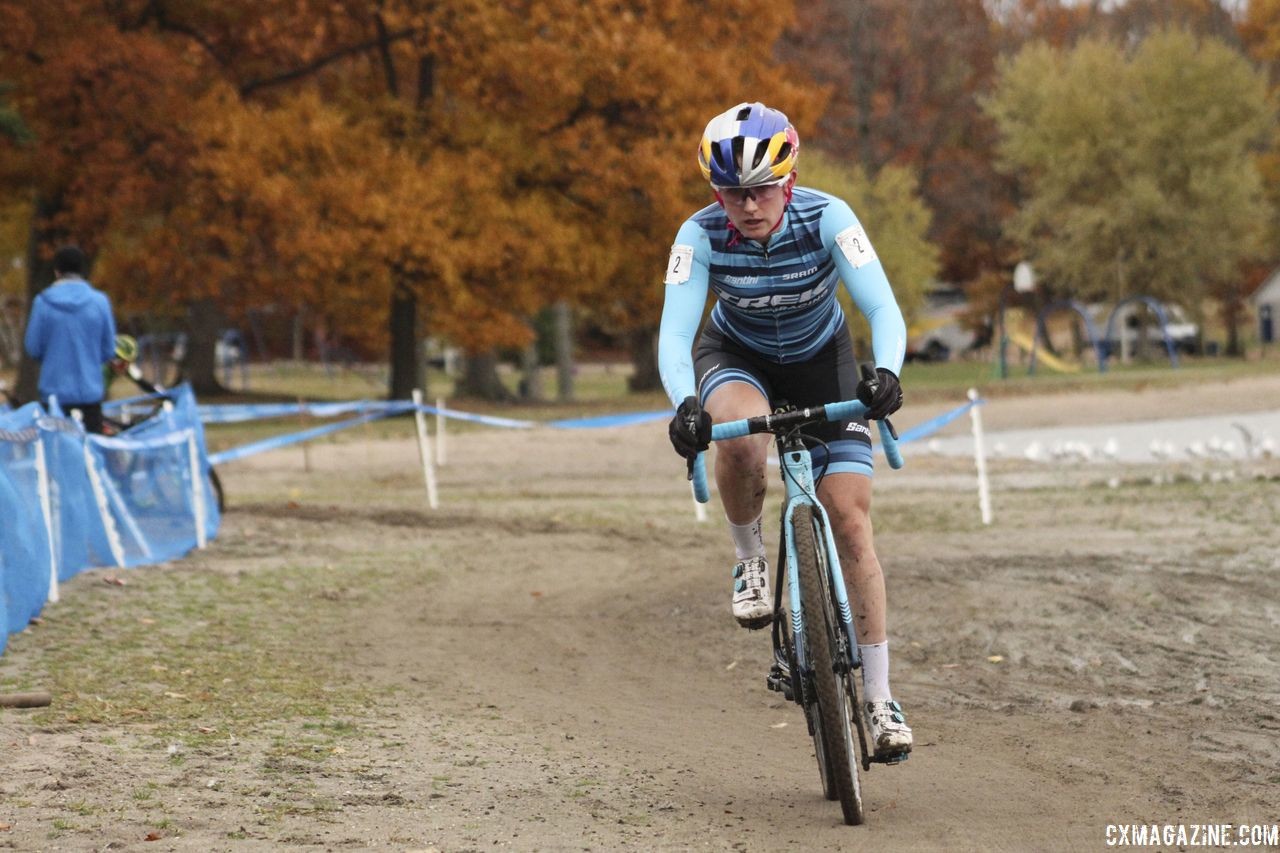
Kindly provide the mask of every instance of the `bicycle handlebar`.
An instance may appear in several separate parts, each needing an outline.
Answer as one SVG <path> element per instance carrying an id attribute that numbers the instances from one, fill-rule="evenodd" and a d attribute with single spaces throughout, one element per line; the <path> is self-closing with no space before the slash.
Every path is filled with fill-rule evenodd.
<path id="1" fill-rule="evenodd" d="M 774 414 L 765 415 L 714 424 L 712 428 L 712 441 L 718 441 L 766 432 L 777 434 L 807 423 L 861 418 L 867 409 L 859 400 L 851 400 Z M 883 450 L 891 468 L 896 469 L 903 467 L 904 461 L 899 450 L 897 436 L 887 418 L 877 421 Z M 710 497 L 708 487 L 704 454 L 700 452 L 690 466 L 690 475 L 696 500 L 700 503 L 707 503 Z"/>

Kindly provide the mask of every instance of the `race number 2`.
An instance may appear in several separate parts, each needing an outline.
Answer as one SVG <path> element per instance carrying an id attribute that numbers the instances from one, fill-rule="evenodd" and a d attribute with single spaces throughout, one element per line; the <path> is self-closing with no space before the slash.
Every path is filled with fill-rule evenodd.
<path id="1" fill-rule="evenodd" d="M 878 257 L 863 227 L 859 224 L 854 224 L 841 231 L 836 237 L 836 242 L 847 260 L 855 269 L 877 260 Z"/>
<path id="2" fill-rule="evenodd" d="M 672 249 L 669 259 L 665 280 L 665 284 L 674 285 L 682 284 L 689 280 L 692 266 L 694 247 L 686 245 L 675 245 Z"/>

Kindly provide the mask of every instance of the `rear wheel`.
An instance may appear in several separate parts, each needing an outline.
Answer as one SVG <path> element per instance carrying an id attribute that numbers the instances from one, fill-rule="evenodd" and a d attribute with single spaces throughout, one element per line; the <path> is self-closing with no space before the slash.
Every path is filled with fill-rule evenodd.
<path id="1" fill-rule="evenodd" d="M 860 825 L 865 819 L 858 769 L 859 753 L 852 715 L 856 711 L 856 697 L 849 695 L 846 676 L 837 674 L 834 667 L 835 651 L 840 648 L 841 623 L 827 584 L 829 568 L 827 563 L 824 538 L 810 506 L 798 506 L 793 515 L 794 540 L 804 616 L 804 631 L 816 702 L 811 702 L 807 709 L 814 723 L 815 749 L 828 798 L 840 800 L 846 825 Z M 832 797 L 828 785 L 830 780 L 836 796 Z"/>

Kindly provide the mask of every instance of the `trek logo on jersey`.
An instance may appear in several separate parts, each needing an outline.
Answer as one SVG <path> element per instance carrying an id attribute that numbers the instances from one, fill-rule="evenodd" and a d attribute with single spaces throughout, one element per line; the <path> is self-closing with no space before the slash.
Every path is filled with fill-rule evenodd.
<path id="1" fill-rule="evenodd" d="M 723 297 L 725 301 L 738 308 L 745 309 L 754 309 L 804 306 L 822 298 L 827 294 L 828 283 L 824 281 L 815 287 L 799 293 L 781 294 L 771 294 L 759 296 L 729 297 Z"/>
<path id="2" fill-rule="evenodd" d="M 849 431 L 861 433 L 869 437 L 871 436 L 870 430 L 866 425 L 856 422 L 850 422 L 844 431 Z"/>

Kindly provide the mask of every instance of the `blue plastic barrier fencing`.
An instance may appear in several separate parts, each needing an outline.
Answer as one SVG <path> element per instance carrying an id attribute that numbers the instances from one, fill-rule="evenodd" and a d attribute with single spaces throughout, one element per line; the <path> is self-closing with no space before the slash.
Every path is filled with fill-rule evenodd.
<path id="1" fill-rule="evenodd" d="M 208 474 L 210 465 L 195 401 L 188 385 L 172 389 L 173 405 L 112 438 L 87 434 L 75 420 L 47 415 L 34 403 L 0 416 L 0 585 L 4 595 L 0 623 L 0 649 L 9 634 L 23 629 L 47 601 L 57 600 L 57 585 L 92 567 L 131 567 L 175 559 L 206 543 L 217 534 L 221 519 Z"/>
<path id="2" fill-rule="evenodd" d="M 39 408 L 33 404 L 21 409 L 0 414 L 0 532 L 0 653 L 4 648 L 9 634 L 22 630 L 41 610 L 48 597 L 55 570 L 51 560 L 51 532 L 45 521 L 48 511 L 48 498 L 40 472 L 44 468 L 43 447 L 36 424 Z"/>

